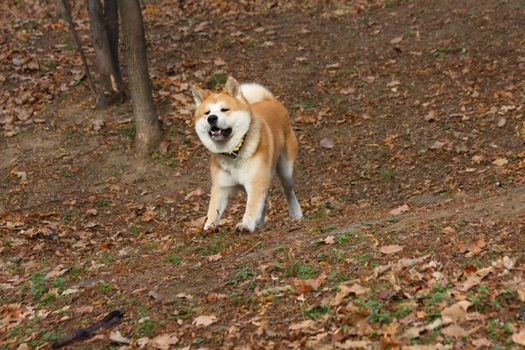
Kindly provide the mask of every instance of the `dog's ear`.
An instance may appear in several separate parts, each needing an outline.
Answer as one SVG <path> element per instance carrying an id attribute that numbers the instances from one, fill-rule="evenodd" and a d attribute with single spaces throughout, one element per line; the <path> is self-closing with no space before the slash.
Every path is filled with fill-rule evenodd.
<path id="1" fill-rule="evenodd" d="M 208 90 L 204 90 L 193 84 L 191 86 L 191 90 L 194 100 L 196 106 L 199 106 L 205 98 L 209 95 L 209 91 Z"/>
<path id="2" fill-rule="evenodd" d="M 234 78 L 230 76 L 227 80 L 224 87 L 224 92 L 235 98 L 242 98 L 242 92 L 240 86 L 240 84 Z"/>

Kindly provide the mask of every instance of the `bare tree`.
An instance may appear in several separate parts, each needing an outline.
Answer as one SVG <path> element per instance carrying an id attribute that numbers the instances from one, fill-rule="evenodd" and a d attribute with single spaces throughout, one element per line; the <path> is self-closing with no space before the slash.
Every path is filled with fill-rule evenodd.
<path id="1" fill-rule="evenodd" d="M 126 63 L 136 126 L 136 156 L 145 157 L 158 146 L 162 137 L 162 131 L 153 100 L 151 84 L 148 69 L 147 52 L 141 8 L 138 0 L 87 0 L 88 10 L 99 76 L 101 90 L 97 95 L 89 70 L 71 14 L 69 0 L 57 0 L 57 12 L 63 14 L 69 24 L 79 52 L 83 60 L 90 83 L 90 87 L 96 97 L 98 109 L 122 101 L 127 97 L 127 93 L 120 69 L 118 56 L 119 30 L 119 14 L 120 16 Z"/>
<path id="2" fill-rule="evenodd" d="M 159 120 L 157 116 L 155 106 L 153 101 L 151 84 L 148 71 L 147 54 L 142 14 L 138 0 L 118 0 L 118 6 L 121 18 L 121 24 L 127 69 L 127 74 L 129 81 L 130 88 L 136 125 L 136 153 L 139 157 L 143 157 L 149 154 L 153 148 L 158 146 L 162 137 L 162 133 Z"/>
<path id="3" fill-rule="evenodd" d="M 118 27 L 118 8 L 116 0 L 104 0 L 102 5 L 101 0 L 87 0 L 87 4 L 93 41 L 97 63 L 101 88 L 96 100 L 97 108 L 103 108 L 116 102 L 121 102 L 125 100 L 126 94 L 118 60 L 118 38 L 119 34 Z"/>

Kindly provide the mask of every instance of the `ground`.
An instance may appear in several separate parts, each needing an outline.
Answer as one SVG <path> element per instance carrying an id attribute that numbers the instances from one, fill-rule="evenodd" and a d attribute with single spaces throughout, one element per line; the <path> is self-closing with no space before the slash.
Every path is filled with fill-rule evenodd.
<path id="1" fill-rule="evenodd" d="M 133 157 L 134 128 L 130 103 L 103 110 L 95 110 L 80 61 L 63 22 L 55 19 L 52 5 L 35 0 L 0 4 L 2 23 L 1 53 L 0 138 L 0 349 L 43 348 L 68 333 L 96 322 L 115 309 L 125 313 L 121 321 L 67 347 L 77 349 L 128 348 L 212 348 L 517 349 L 525 345 L 525 176 L 525 4 L 522 0 L 412 1 L 405 0 L 248 3 L 149 1 L 144 10 L 150 67 L 158 113 L 163 122 L 165 141 L 144 163 Z M 218 232 L 205 236 L 201 230 L 209 196 L 208 156 L 193 131 L 190 82 L 219 89 L 228 73 L 240 80 L 262 82 L 288 107 L 300 145 L 296 190 L 306 217 L 299 223 L 288 218 L 285 201 L 277 182 L 272 186 L 266 225 L 252 234 L 236 234 L 233 228 L 242 215 L 245 197 L 234 198 Z M 77 4 L 74 15 L 91 63 L 89 29 L 82 1 Z"/>

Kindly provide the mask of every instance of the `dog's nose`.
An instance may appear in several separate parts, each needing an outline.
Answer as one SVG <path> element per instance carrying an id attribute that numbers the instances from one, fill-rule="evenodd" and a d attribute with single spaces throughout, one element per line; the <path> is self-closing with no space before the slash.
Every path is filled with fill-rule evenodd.
<path id="1" fill-rule="evenodd" d="M 217 123 L 218 117 L 215 115 L 209 115 L 207 119 L 208 123 L 211 125 L 215 125 Z"/>

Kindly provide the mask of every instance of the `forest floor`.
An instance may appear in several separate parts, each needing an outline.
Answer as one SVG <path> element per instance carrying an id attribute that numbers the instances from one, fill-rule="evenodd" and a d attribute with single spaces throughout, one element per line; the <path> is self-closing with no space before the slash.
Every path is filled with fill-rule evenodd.
<path id="1" fill-rule="evenodd" d="M 517 349 L 525 344 L 525 3 L 521 0 L 411 1 L 407 0 L 275 3 L 260 1 L 229 5 L 219 1 L 187 2 L 155 1 L 143 8 L 155 98 L 166 139 L 144 164 L 133 157 L 134 127 L 130 102 L 107 110 L 95 110 L 82 67 L 63 22 L 53 18 L 54 10 L 47 2 L 29 1 L 0 4 L 0 85 L 0 349 L 48 348 L 50 343 L 78 328 L 90 326 L 115 309 L 125 313 L 121 321 L 67 347 L 76 349 L 145 348 L 332 349 Z M 201 231 L 209 197 L 208 154 L 194 133 L 192 122 L 193 104 L 188 85 L 192 82 L 218 90 L 229 73 L 241 81 L 255 81 L 266 85 L 289 109 L 300 144 L 296 191 L 306 217 L 299 223 L 288 218 L 285 199 L 276 180 L 271 190 L 266 224 L 253 234 L 237 234 L 233 229 L 244 211 L 244 195 L 233 198 L 218 233 L 203 235 Z M 88 22 L 82 1 L 73 12 L 86 49 L 90 41 Z M 88 59 L 93 62 L 93 49 L 87 49 Z"/>

